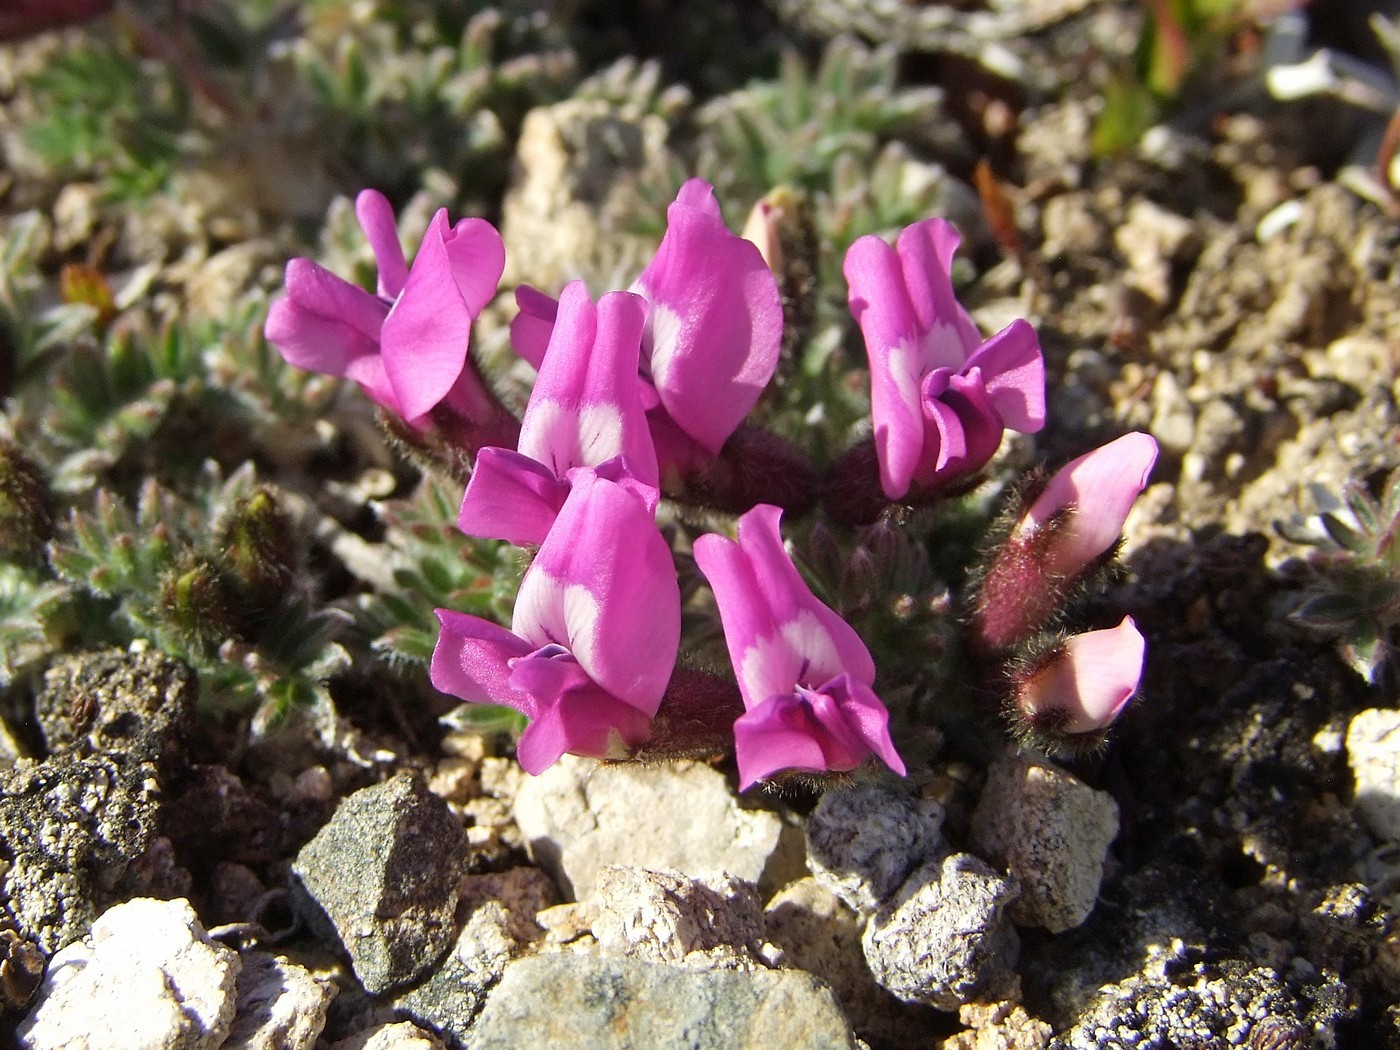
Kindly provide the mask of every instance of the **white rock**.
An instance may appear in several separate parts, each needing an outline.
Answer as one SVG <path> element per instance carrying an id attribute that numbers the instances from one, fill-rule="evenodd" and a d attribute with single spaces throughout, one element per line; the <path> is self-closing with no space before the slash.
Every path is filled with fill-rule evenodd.
<path id="1" fill-rule="evenodd" d="M 724 775 L 701 763 L 679 762 L 656 766 L 608 765 L 567 755 L 538 777 L 525 779 L 515 800 L 514 815 L 535 861 L 551 873 L 564 891 L 581 900 L 592 895 L 600 869 L 609 864 L 676 871 L 695 877 L 724 872 L 757 884 L 778 844 L 783 825 L 779 817 L 767 812 L 740 809 Z"/>
<path id="2" fill-rule="evenodd" d="M 263 952 L 249 951 L 241 955 L 242 966 L 237 979 L 236 1014 L 228 1036 L 220 1050 L 311 1050 L 325 1025 L 327 1009 L 337 990 L 334 984 L 317 980 L 308 970 L 284 958 Z"/>
<path id="3" fill-rule="evenodd" d="M 614 865 L 602 869 L 597 884 L 598 913 L 592 927 L 603 954 L 655 962 L 681 963 L 699 968 L 755 968 L 755 956 L 763 936 L 763 917 L 754 885 L 727 875 L 716 875 L 694 880 L 683 875 Z"/>
<path id="4" fill-rule="evenodd" d="M 1382 839 L 1400 843 L 1400 711 L 1389 709 L 1370 709 L 1357 714 L 1349 724 L 1346 739 L 1348 758 L 1355 782 L 1354 806 L 1370 830 Z"/>
<path id="5" fill-rule="evenodd" d="M 16 1032 L 20 1046 L 37 1050 L 214 1050 L 226 1040 L 234 1014 L 240 961 L 236 952 L 209 940 L 188 902 L 139 898 L 111 908 L 95 921 L 87 938 L 69 945 L 53 956 L 35 1009 Z"/>
<path id="6" fill-rule="evenodd" d="M 1111 796 L 1087 786 L 1069 773 L 1045 761 L 1015 756 L 1000 758 L 989 771 L 988 780 L 971 823 L 972 839 L 976 853 L 1004 867 L 1019 883 L 1022 894 L 1008 909 L 1013 921 L 1024 926 L 1040 926 L 1057 933 L 1080 925 L 1088 916 L 1097 900 L 1106 853 L 1118 830 L 1118 808 Z"/>
<path id="7" fill-rule="evenodd" d="M 331 1050 L 444 1050 L 443 1044 L 433 1035 L 406 1021 L 380 1025 L 332 1044 Z"/>

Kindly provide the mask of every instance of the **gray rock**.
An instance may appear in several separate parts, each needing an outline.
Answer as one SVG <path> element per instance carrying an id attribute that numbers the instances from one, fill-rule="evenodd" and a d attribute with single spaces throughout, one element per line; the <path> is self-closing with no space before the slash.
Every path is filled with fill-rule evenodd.
<path id="1" fill-rule="evenodd" d="M 111 908 L 93 923 L 90 936 L 65 948 L 52 959 L 36 1008 L 17 1030 L 19 1045 L 32 1050 L 212 1050 L 223 1045 L 234 1015 L 240 960 L 236 952 L 210 941 L 187 901 L 161 901 L 139 898 Z"/>
<path id="2" fill-rule="evenodd" d="M 102 909 L 116 898 L 118 884 L 156 838 L 158 785 L 153 764 L 131 762 L 118 755 L 101 754 L 85 759 L 62 754 L 40 762 L 24 760 L 0 774 L 0 852 L 11 859 L 0 885 L 18 930 L 49 954 L 82 936 Z"/>
<path id="3" fill-rule="evenodd" d="M 655 962 L 683 963 L 700 967 L 752 968 L 763 936 L 763 916 L 754 885 L 724 874 L 696 880 L 674 872 L 663 872 L 609 865 L 600 873 L 596 891 L 598 913 L 592 928 L 603 954 Z"/>
<path id="4" fill-rule="evenodd" d="M 972 844 L 978 854 L 1008 870 L 1020 886 L 1020 895 L 1010 907 L 1011 918 L 1022 926 L 1042 926 L 1055 934 L 1082 924 L 1097 902 L 1106 853 L 1118 830 L 1118 807 L 1110 795 L 1093 789 L 1047 761 L 1009 755 L 994 762 L 971 824 Z"/>
<path id="5" fill-rule="evenodd" d="M 1272 970 L 1252 967 L 1235 959 L 1212 965 L 1161 954 L 1137 974 L 1103 989 L 1096 1001 L 1074 1026 L 1051 1042 L 1052 1050 L 1102 1050 L 1113 1047 L 1157 1048 L 1199 1046 L 1237 1046 L 1292 1050 L 1328 1043 L 1314 1043 L 1314 1025 L 1305 1022 L 1305 1011 Z"/>
<path id="6" fill-rule="evenodd" d="M 394 1003 L 399 1013 L 430 1028 L 452 1046 L 462 1046 L 468 1030 L 485 1005 L 489 991 L 500 979 L 508 963 L 523 950 L 524 945 L 515 935 L 511 916 L 499 902 L 487 902 L 477 907 L 467 920 L 461 933 L 443 964 L 424 982 L 400 995 Z"/>
<path id="7" fill-rule="evenodd" d="M 334 983 L 318 980 L 306 969 L 282 957 L 259 951 L 241 953 L 241 968 L 237 977 L 235 1018 L 221 1050 L 311 1050 L 325 1025 L 327 1008 L 337 992 Z"/>
<path id="8" fill-rule="evenodd" d="M 724 775 L 702 763 L 678 762 L 652 766 L 604 765 L 592 760 L 566 756 L 541 775 L 524 780 L 514 804 L 514 815 L 536 863 L 552 874 L 565 892 L 580 900 L 592 895 L 600 869 L 612 864 L 701 875 L 722 871 L 757 884 L 777 847 L 784 825 L 774 813 L 740 809 Z"/>
<path id="9" fill-rule="evenodd" d="M 1370 709 L 1359 713 L 1349 723 L 1346 738 L 1348 760 L 1355 782 L 1354 807 L 1371 831 L 1383 840 L 1400 843 L 1400 711 L 1389 709 Z"/>
<path id="10" fill-rule="evenodd" d="M 814 877 L 853 909 L 864 914 L 872 913 L 891 898 L 916 868 L 948 852 L 940 831 L 944 814 L 937 801 L 916 799 L 906 794 L 871 785 L 860 785 L 825 793 L 807 822 L 808 865 Z"/>
<path id="11" fill-rule="evenodd" d="M 325 933 L 338 937 L 366 991 L 375 994 L 416 981 L 433 968 L 454 941 L 459 880 L 466 871 L 468 859 L 464 831 L 443 800 L 428 792 L 420 777 L 402 773 L 387 782 L 357 791 L 343 800 L 332 819 L 299 853 L 293 864 L 308 920 Z"/>
<path id="12" fill-rule="evenodd" d="M 870 919 L 863 937 L 864 954 L 875 980 L 903 1001 L 923 1003 L 952 1011 L 967 1002 L 1005 997 L 1016 979 L 1013 969 L 1020 942 L 1005 910 L 1016 894 L 1016 884 L 973 855 L 956 853 L 940 862 L 931 862 L 910 877 L 895 898 Z"/>
<path id="13" fill-rule="evenodd" d="M 745 1050 L 749 1048 L 800 1047 L 809 1050 L 854 1050 L 856 1043 L 830 989 L 812 976 L 798 971 L 700 971 L 639 961 L 568 955 L 541 955 L 519 960 L 507 968 L 471 1035 L 472 1050 L 518 1050 L 523 1047 L 569 1046 L 574 1050 Z"/>
<path id="14" fill-rule="evenodd" d="M 810 875 L 789 885 L 770 900 L 764 914 L 764 937 L 781 951 L 782 964 L 811 973 L 830 985 L 857 1036 L 875 1046 L 916 1046 L 927 1039 L 931 1013 L 927 1007 L 903 1003 L 875 982 L 862 955 L 861 938 L 864 919 Z"/>
<path id="15" fill-rule="evenodd" d="M 183 758 L 196 695 L 193 676 L 186 666 L 156 651 L 133 652 L 111 649 L 62 657 L 45 674 L 44 685 L 35 700 L 36 712 L 50 752 L 71 751 L 120 752 L 132 760 L 156 762 L 165 772 Z"/>

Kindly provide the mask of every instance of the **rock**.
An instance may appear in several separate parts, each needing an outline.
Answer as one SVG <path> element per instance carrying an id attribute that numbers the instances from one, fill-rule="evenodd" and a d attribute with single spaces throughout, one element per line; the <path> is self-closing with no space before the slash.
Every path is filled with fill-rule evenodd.
<path id="1" fill-rule="evenodd" d="M 82 936 L 102 909 L 116 898 L 118 884 L 156 838 L 158 786 L 152 764 L 130 762 L 119 756 L 101 754 L 85 759 L 62 754 L 40 762 L 24 759 L 0 775 L 0 852 L 10 860 L 0 885 L 18 930 L 49 954 Z"/>
<path id="2" fill-rule="evenodd" d="M 1370 830 L 1380 838 L 1392 842 L 1400 842 L 1400 711 L 1389 709 L 1371 709 L 1360 712 L 1350 722 L 1346 736 L 1348 761 L 1355 781 L 1354 807 Z"/>
<path id="3" fill-rule="evenodd" d="M 939 803 L 872 785 L 861 785 L 825 793 L 806 823 L 808 865 L 815 878 L 855 910 L 869 915 L 895 894 L 913 870 L 948 851 L 940 831 L 944 814 Z"/>
<path id="4" fill-rule="evenodd" d="M 36 944 L 13 927 L 12 923 L 6 921 L 0 927 L 0 1015 L 16 1014 L 28 1005 L 44 976 L 46 957 Z"/>
<path id="5" fill-rule="evenodd" d="M 473 911 L 476 907 L 489 903 L 498 903 L 509 917 L 511 936 L 523 943 L 539 939 L 543 933 L 535 917 L 558 902 L 557 890 L 547 874 L 534 867 L 516 867 L 505 871 L 467 876 L 460 881 L 460 910 Z"/>
<path id="6" fill-rule="evenodd" d="M 308 970 L 282 957 L 259 951 L 248 951 L 241 954 L 241 967 L 237 979 L 235 1016 L 222 1050 L 311 1050 L 325 1025 L 327 1008 L 337 992 L 334 984 L 316 979 Z"/>
<path id="7" fill-rule="evenodd" d="M 1049 762 L 1010 755 L 994 763 L 971 823 L 972 845 L 978 854 L 1008 870 L 1020 886 L 1020 895 L 1010 907 L 1009 914 L 1019 925 L 1044 927 L 1055 934 L 1079 925 L 1086 919 L 1097 901 L 1107 849 L 1118 832 L 1118 807 L 1110 795 L 1093 789 Z"/>
<path id="8" fill-rule="evenodd" d="M 325 827 L 299 852 L 293 864 L 309 921 L 337 939 L 349 956 L 357 976 L 371 995 L 416 981 L 433 968 L 455 939 L 459 881 L 468 866 L 464 831 L 443 800 L 429 792 L 420 778 L 406 773 L 346 797 Z"/>
<path id="9" fill-rule="evenodd" d="M 62 657 L 45 673 L 43 686 L 35 700 L 36 713 L 51 753 L 76 749 L 83 745 L 95 752 L 119 752 L 131 760 L 155 762 L 167 773 L 183 756 L 195 701 L 195 682 L 188 667 L 154 650 L 139 652 L 111 649 Z"/>
<path id="10" fill-rule="evenodd" d="M 330 1050 L 444 1050 L 443 1044 L 435 1037 L 409 1022 L 379 1025 L 333 1044 Z"/>
<path id="11" fill-rule="evenodd" d="M 34 1050 L 214 1050 L 222 1045 L 233 1021 L 240 960 L 235 952 L 209 940 L 188 902 L 139 898 L 111 908 L 95 921 L 88 937 L 65 948 L 53 957 L 35 1009 L 16 1031 L 20 1046 Z"/>
<path id="12" fill-rule="evenodd" d="M 501 904 L 493 901 L 482 904 L 471 913 L 451 951 L 440 967 L 424 982 L 399 996 L 394 1004 L 399 1013 L 431 1028 L 451 1046 L 464 1045 L 467 1031 L 486 1003 L 489 991 L 500 979 L 508 963 L 523 951 L 525 945 L 513 934 L 511 917 Z"/>
<path id="13" fill-rule="evenodd" d="M 1016 895 L 1016 884 L 970 854 L 957 854 L 929 863 L 910 877 L 895 897 L 869 920 L 863 938 L 864 955 L 875 979 L 901 1000 L 952 1010 L 968 1002 L 1006 995 L 1015 981 L 1013 967 L 1020 943 L 1005 911 Z"/>
<path id="14" fill-rule="evenodd" d="M 831 987 L 857 1036 L 875 1046 L 914 1046 L 927 1037 L 931 1016 L 927 1007 L 903 1003 L 875 982 L 861 954 L 862 918 L 815 878 L 809 876 L 784 888 L 769 901 L 764 916 L 764 937 L 781 951 L 782 963 L 815 975 Z"/>
<path id="15" fill-rule="evenodd" d="M 700 971 L 630 960 L 567 955 L 541 955 L 520 960 L 508 966 L 472 1033 L 471 1050 L 518 1050 L 523 1047 L 568 1046 L 575 1050 L 618 1050 L 645 1047 L 649 1050 L 730 1050 L 763 1047 L 801 1047 L 805 1050 L 854 1050 L 856 1043 L 830 989 L 810 975 L 796 971 Z"/>
<path id="16" fill-rule="evenodd" d="M 1255 968 L 1235 959 L 1209 965 L 1176 955 L 1158 955 L 1143 971 L 1102 990 L 1097 1000 L 1075 1025 L 1052 1042 L 1053 1050 L 1101 1050 L 1106 1047 L 1140 1047 L 1235 1046 L 1267 1048 L 1271 1050 L 1299 1050 L 1328 1042 L 1313 1042 L 1313 1026 L 1305 1023 L 1301 1005 L 1270 969 Z"/>
<path id="17" fill-rule="evenodd" d="M 697 967 L 752 968 L 763 937 L 763 915 L 754 885 L 723 873 L 696 880 L 674 872 L 662 872 L 613 865 L 601 870 L 595 892 L 599 909 L 592 928 L 603 954 L 652 962 L 683 963 Z"/>
<path id="18" fill-rule="evenodd" d="M 1191 220 L 1171 212 L 1148 200 L 1138 198 L 1129 206 L 1126 221 L 1114 231 L 1115 244 L 1126 260 L 1130 271 L 1130 281 L 1156 303 L 1166 303 L 1172 296 L 1172 267 L 1190 260 L 1200 249 L 1202 242 L 1200 231 Z"/>
<path id="19" fill-rule="evenodd" d="M 773 813 L 740 809 L 724 775 L 706 765 L 689 761 L 650 766 L 604 765 L 592 760 L 566 756 L 539 776 L 523 781 L 513 811 L 535 862 L 553 875 L 565 893 L 581 900 L 593 894 L 600 869 L 610 864 L 702 875 L 721 871 L 757 884 L 778 846 L 783 824 Z"/>
<path id="20" fill-rule="evenodd" d="M 506 249 L 507 268 L 503 286 L 527 282 L 554 294 L 571 278 L 586 276 L 620 279 L 622 288 L 642 269 L 656 245 L 656 238 L 629 233 L 629 218 L 639 206 L 638 186 L 669 183 L 666 121 L 655 115 L 628 115 L 601 99 L 573 99 L 530 111 L 523 122 L 516 156 L 521 176 L 504 200 L 501 229 Z"/>
<path id="21" fill-rule="evenodd" d="M 1046 1050 L 1052 1034 L 1051 1026 L 1030 1016 L 1021 1006 L 1008 1002 L 992 1004 L 975 1003 L 962 1006 L 959 1010 L 959 1021 L 968 1026 L 968 1030 L 958 1033 L 942 1043 L 941 1050 Z"/>

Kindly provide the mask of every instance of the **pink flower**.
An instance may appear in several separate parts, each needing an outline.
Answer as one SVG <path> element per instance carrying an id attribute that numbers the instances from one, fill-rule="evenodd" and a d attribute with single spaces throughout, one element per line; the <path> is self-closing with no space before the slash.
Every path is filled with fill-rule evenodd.
<path id="1" fill-rule="evenodd" d="M 577 467 L 595 467 L 601 475 L 636 486 L 638 494 L 648 493 L 654 510 L 658 480 L 657 460 L 639 395 L 636 373 L 646 309 L 645 299 L 628 292 L 606 293 L 595 306 L 581 281 L 565 287 L 552 334 L 523 418 L 517 451 L 488 447 L 480 451 L 465 493 L 458 524 L 467 535 L 503 539 L 521 545 L 542 543 L 569 491 L 568 472 Z"/>
<path id="2" fill-rule="evenodd" d="M 639 365 L 642 402 L 654 427 L 669 423 L 680 437 L 698 447 L 693 453 L 715 455 L 756 404 L 776 366 L 782 334 L 782 307 L 776 281 L 756 246 L 727 230 L 709 184 L 700 178 L 686 181 L 668 210 L 668 227 L 656 254 L 631 288 L 649 303 Z M 539 368 L 557 310 L 554 300 L 530 287 L 517 290 L 520 313 L 510 328 L 515 351 Z M 675 442 L 670 432 L 656 443 Z"/>
<path id="3" fill-rule="evenodd" d="M 888 499 L 901 499 L 913 489 L 928 489 L 978 470 L 990 460 L 1007 428 L 1024 433 L 1038 432 L 1045 422 L 1044 364 L 1037 338 L 1030 324 L 1019 319 L 986 341 L 954 295 L 950 275 L 951 259 L 960 241 L 957 231 L 943 219 L 930 219 L 904 228 L 894 249 L 873 234 L 860 238 L 848 250 L 844 265 L 851 309 L 862 330 L 870 362 L 872 414 L 881 485 Z"/>
<path id="4" fill-rule="evenodd" d="M 738 543 L 712 533 L 694 541 L 695 560 L 714 590 L 730 655 L 746 711 L 734 724 L 741 790 L 782 770 L 841 771 L 854 769 L 873 753 L 899 774 L 906 772 L 889 736 L 888 713 L 871 688 L 876 672 L 871 656 L 853 629 L 810 592 L 787 555 L 779 531 L 780 509 L 760 504 L 738 520 Z"/>
<path id="5" fill-rule="evenodd" d="M 1032 728 L 1046 733 L 1075 735 L 1100 732 L 1117 718 L 1137 689 L 1143 668 L 1146 643 L 1131 617 L 1125 617 L 1118 627 L 1075 635 L 1053 650 L 1018 683 L 1013 700 L 1015 713 Z"/>
<path id="6" fill-rule="evenodd" d="M 1145 433 L 1131 433 L 1072 461 L 1055 474 L 1017 523 L 1001 548 L 996 552 L 982 580 L 971 625 L 975 642 L 985 650 L 1004 649 L 1028 638 L 1049 623 L 1066 600 L 1114 549 L 1133 503 L 1147 483 L 1158 452 L 1155 440 Z"/>
<path id="7" fill-rule="evenodd" d="M 380 192 L 366 189 L 356 198 L 356 214 L 375 254 L 379 272 L 377 296 L 343 280 L 307 258 L 292 259 L 286 269 L 286 296 L 273 304 L 265 328 L 266 336 L 295 367 L 356 380 L 373 401 L 417 427 L 429 411 L 442 403 L 469 421 L 494 420 L 502 411 L 476 373 L 467 351 L 472 321 L 495 294 L 504 265 L 504 247 L 498 232 L 485 220 L 469 217 L 450 227 L 446 209 L 439 210 L 430 223 L 411 268 L 406 264 L 390 204 Z"/>
<path id="8" fill-rule="evenodd" d="M 518 760 L 527 771 L 537 775 L 565 753 L 617 759 L 646 738 L 672 673 L 679 648 L 680 595 L 670 549 L 655 525 L 650 508 L 630 490 L 584 467 L 570 472 L 570 490 L 555 523 L 521 584 L 510 630 L 480 618 L 443 609 L 436 611 L 442 627 L 430 668 L 433 686 L 469 702 L 505 703 L 531 719 L 518 744 Z"/>

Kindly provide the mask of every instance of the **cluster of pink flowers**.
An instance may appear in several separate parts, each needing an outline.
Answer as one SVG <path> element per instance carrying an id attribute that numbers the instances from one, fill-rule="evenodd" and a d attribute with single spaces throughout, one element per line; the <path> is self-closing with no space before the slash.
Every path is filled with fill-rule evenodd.
<path id="1" fill-rule="evenodd" d="M 505 262 L 501 238 L 484 220 L 435 216 L 410 267 L 404 259 L 390 204 L 374 190 L 360 194 L 356 211 L 379 266 L 375 296 L 302 259 L 292 260 L 266 335 L 294 365 L 355 380 L 372 400 L 415 432 L 452 434 L 475 456 L 457 524 L 466 534 L 538 549 L 520 587 L 510 628 L 444 608 L 430 675 L 436 688 L 465 700 L 510 705 L 530 720 L 517 748 L 523 768 L 537 774 L 566 753 L 621 759 L 648 742 L 662 704 L 686 702 L 675 671 L 681 644 L 681 598 L 670 544 L 655 521 L 663 497 L 738 513 L 736 540 L 710 533 L 694 540 L 694 559 L 713 590 L 738 690 L 733 740 L 743 788 L 786 771 L 847 771 L 875 758 L 902 775 L 870 652 L 852 627 L 814 596 L 795 567 L 780 533 L 781 507 L 803 511 L 821 494 L 815 471 L 772 435 L 756 434 L 745 422 L 775 371 L 784 315 L 776 280 L 758 247 L 727 229 L 709 184 L 694 178 L 680 189 L 656 255 L 629 289 L 593 299 L 580 281 L 566 286 L 558 299 L 520 287 L 511 343 L 538 375 L 519 423 L 483 381 L 468 351 L 471 324 L 496 293 Z M 927 503 L 988 465 L 1007 429 L 1032 434 L 1045 422 L 1045 368 L 1035 331 L 1020 320 L 985 341 L 954 295 L 949 272 L 958 234 L 940 219 L 907 227 L 893 248 L 877 237 L 861 237 L 845 257 L 851 308 L 865 338 L 870 362 L 873 441 L 879 488 L 890 505 Z M 1129 509 L 1145 482 L 1156 452 L 1152 438 L 1136 433 L 1080 458 L 1047 482 L 990 561 L 969 621 L 972 647 L 994 658 L 1044 631 L 1088 573 L 1111 556 Z M 1144 645 L 1130 618 L 1118 627 L 1045 644 L 1012 683 L 1013 705 L 1033 725 L 1068 734 L 1094 734 L 1111 723 L 1138 686 Z M 794 498 L 753 499 L 757 478 L 778 472 L 802 479 Z"/>

